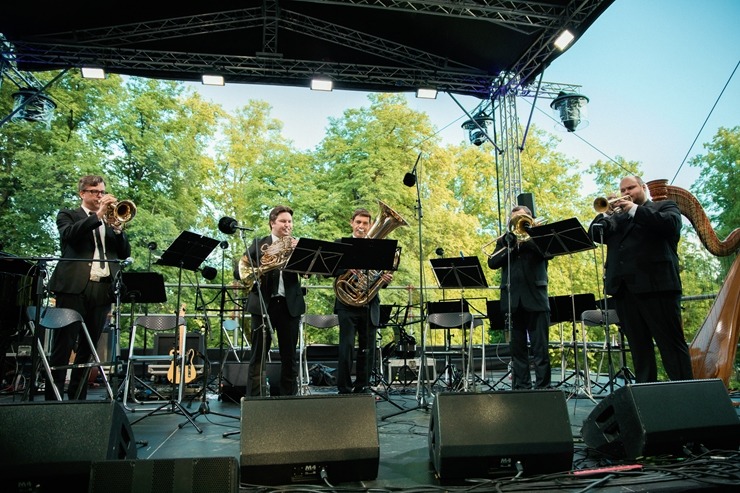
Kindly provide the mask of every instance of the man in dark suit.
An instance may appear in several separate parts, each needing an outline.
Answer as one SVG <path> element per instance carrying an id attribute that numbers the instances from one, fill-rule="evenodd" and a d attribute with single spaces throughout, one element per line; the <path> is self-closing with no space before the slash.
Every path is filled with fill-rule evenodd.
<path id="1" fill-rule="evenodd" d="M 338 394 L 356 393 L 371 393 L 370 386 L 370 379 L 375 363 L 376 332 L 380 321 L 380 297 L 376 294 L 363 304 L 357 305 L 344 303 L 339 297 L 336 297 L 334 311 L 338 316 L 340 330 L 337 375 Z M 371 215 L 367 209 L 356 209 L 353 213 L 350 223 L 353 238 L 366 238 L 370 229 Z M 359 286 L 360 290 L 373 287 L 376 281 L 386 285 L 393 279 L 392 272 L 382 271 L 378 279 L 369 279 L 367 271 L 360 271 L 350 270 L 350 279 L 344 279 L 348 282 L 361 276 L 369 286 Z M 352 378 L 352 372 L 355 338 L 358 344 L 356 359 L 355 380 L 353 385 Z M 345 268 L 336 272 L 336 276 L 341 276 L 348 272 Z"/>
<path id="2" fill-rule="evenodd" d="M 501 311 L 509 321 L 512 379 L 512 390 L 530 389 L 532 385 L 529 362 L 528 339 L 533 360 L 535 377 L 535 388 L 548 388 L 551 384 L 551 365 L 549 355 L 549 324 L 548 275 L 547 271 L 549 258 L 544 255 L 532 241 L 517 238 L 513 231 L 509 231 L 497 239 L 495 251 L 489 258 L 488 266 L 493 269 L 501 269 Z M 527 206 L 517 206 L 512 209 L 509 224 L 513 224 L 517 217 L 525 215 L 531 218 L 532 213 Z"/>
<path id="3" fill-rule="evenodd" d="M 267 396 L 269 391 L 266 385 L 266 357 L 272 342 L 273 331 L 277 332 L 279 353 L 281 362 L 281 373 L 279 385 L 280 395 L 284 396 L 297 394 L 298 386 L 298 368 L 297 349 L 301 316 L 306 308 L 303 291 L 301 287 L 299 275 L 293 272 L 283 272 L 285 262 L 296 245 L 298 240 L 291 236 L 293 225 L 293 209 L 279 204 L 271 210 L 269 217 L 271 234 L 252 242 L 240 264 L 238 276 L 243 279 L 252 274 L 251 269 L 258 269 L 263 273 L 250 291 L 247 302 L 247 309 L 251 316 L 251 339 L 252 343 L 246 394 L 250 396 Z M 272 258 L 276 259 L 275 263 L 268 262 Z"/>
<path id="4" fill-rule="evenodd" d="M 669 200 L 654 202 L 648 199 L 647 188 L 642 179 L 636 176 L 627 176 L 620 181 L 621 200 L 614 201 L 612 209 L 598 215 L 589 227 L 589 234 L 595 242 L 607 245 L 607 256 L 605 268 L 605 292 L 613 298 L 622 329 L 628 340 L 638 383 L 657 381 L 657 367 L 653 340 L 658 347 L 664 367 L 671 380 L 692 379 L 691 362 L 683 330 L 680 305 L 682 291 L 677 250 L 682 222 L 680 210 L 675 202 Z"/>
<path id="5" fill-rule="evenodd" d="M 59 210 L 56 221 L 61 241 L 61 258 L 50 279 L 49 289 L 55 295 L 57 307 L 74 309 L 81 314 L 94 344 L 98 342 L 114 301 L 112 282 L 120 272 L 120 265 L 116 260 L 129 258 L 131 247 L 121 224 L 108 224 L 106 219 L 109 206 L 117 202 L 115 196 L 107 194 L 103 176 L 87 175 L 79 179 L 78 188 L 81 204 L 80 208 Z M 72 325 L 66 328 L 54 330 L 50 360 L 51 366 L 68 364 L 72 351 L 76 349 L 74 364 L 90 362 L 91 351 L 83 341 L 76 345 L 78 338 L 82 341 L 79 325 Z M 82 380 L 85 369 L 74 369 L 71 373 L 68 396 L 85 400 L 87 392 L 87 382 Z M 53 372 L 53 378 L 62 396 L 66 369 Z M 45 397 L 48 401 L 56 398 L 51 385 L 45 385 Z"/>

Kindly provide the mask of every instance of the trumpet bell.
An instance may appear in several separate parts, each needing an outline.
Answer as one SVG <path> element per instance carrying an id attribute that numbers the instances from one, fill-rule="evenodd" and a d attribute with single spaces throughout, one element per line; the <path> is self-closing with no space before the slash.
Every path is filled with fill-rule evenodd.
<path id="1" fill-rule="evenodd" d="M 137 210 L 136 205 L 130 200 L 124 200 L 108 205 L 105 216 L 106 222 L 110 225 L 120 226 L 130 221 L 135 217 Z"/>

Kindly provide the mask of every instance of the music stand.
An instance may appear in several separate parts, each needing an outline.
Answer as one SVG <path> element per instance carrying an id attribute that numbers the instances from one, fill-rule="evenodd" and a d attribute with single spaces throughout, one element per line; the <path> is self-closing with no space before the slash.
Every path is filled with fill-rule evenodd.
<path id="1" fill-rule="evenodd" d="M 292 252 L 283 270 L 301 275 L 308 276 L 313 274 L 325 276 L 331 276 L 337 268 L 341 260 L 349 251 L 352 247 L 341 243 L 305 238 L 300 238 Z M 301 391 L 303 391 L 304 371 L 304 361 L 306 357 L 306 351 L 303 327 L 303 322 L 299 326 L 299 339 L 300 343 L 299 354 L 299 379 Z"/>
<path id="2" fill-rule="evenodd" d="M 570 218 L 568 219 L 531 228 L 527 231 L 531 240 L 537 246 L 544 256 L 549 258 L 561 255 L 571 254 L 596 248 L 596 246 L 587 233 L 577 218 Z"/>
<path id="3" fill-rule="evenodd" d="M 155 303 L 163 303 L 167 301 L 164 278 L 162 274 L 153 272 L 121 272 L 121 297 L 122 303 L 130 303 L 130 319 L 132 326 L 135 322 L 135 309 L 136 303 L 142 304 Z M 145 382 L 143 378 L 139 379 L 133 371 L 133 377 L 137 382 L 161 398 L 164 398 L 156 390 Z M 131 384 L 129 380 L 131 375 L 127 372 L 125 378 L 120 387 L 126 392 Z M 143 351 L 146 352 L 146 345 L 147 337 L 145 328 L 144 333 L 144 338 Z M 134 397 L 134 401 L 138 403 Z"/>
<path id="4" fill-rule="evenodd" d="M 220 242 L 214 239 L 188 231 L 183 231 L 154 264 L 160 265 L 178 267 L 178 280 L 177 299 L 175 311 L 175 316 L 180 317 L 179 310 L 181 300 L 182 282 L 182 269 L 197 271 L 202 263 L 213 251 Z M 153 415 L 169 406 L 168 412 L 173 413 L 178 412 L 186 417 L 199 433 L 203 433 L 193 419 L 192 415 L 179 403 L 183 398 L 185 378 L 180 378 L 177 400 L 174 395 L 175 378 L 173 382 L 173 392 L 170 401 L 156 409 L 137 421 Z M 180 375 L 185 375 L 186 366 L 185 347 L 186 337 L 182 337 L 177 355 L 180 367 Z"/>
<path id="5" fill-rule="evenodd" d="M 283 270 L 289 272 L 295 272 L 304 275 L 309 275 L 314 274 L 326 276 L 331 276 L 335 272 L 344 256 L 350 252 L 351 248 L 349 245 L 343 243 L 326 241 L 307 238 L 300 238 L 292 252 Z"/>
<path id="6" fill-rule="evenodd" d="M 486 304 L 487 312 L 487 317 L 489 321 L 491 329 L 505 333 L 508 329 L 507 316 L 509 315 L 501 310 L 501 300 L 487 300 Z M 509 388 L 512 387 L 505 382 L 505 379 L 511 375 L 511 366 L 507 364 L 507 370 L 503 376 L 498 379 L 494 384 L 489 384 L 494 391 L 499 384 L 503 384 Z"/>
<path id="7" fill-rule="evenodd" d="M 461 289 L 461 301 L 464 301 L 464 288 L 487 288 L 488 284 L 483 272 L 478 257 L 453 257 L 451 258 L 445 258 L 429 259 L 439 286 L 441 288 Z M 468 343 L 470 348 L 467 348 L 468 356 L 467 365 L 465 359 L 465 351 L 463 351 L 463 367 L 465 368 L 464 383 L 466 389 L 472 364 L 473 350 L 472 345 L 474 324 L 471 318 L 471 333 Z M 462 326 L 464 343 L 466 336 L 466 329 Z M 460 312 L 467 311 L 467 302 L 465 302 L 466 308 Z"/>
<path id="8" fill-rule="evenodd" d="M 397 240 L 345 237 L 340 240 L 343 244 L 351 246 L 347 254 L 343 256 L 339 264 L 339 268 L 372 271 L 397 271 L 398 258 L 400 258 L 400 249 Z M 389 399 L 387 386 L 385 394 L 380 393 L 371 387 L 372 392 L 399 409 L 404 409 L 399 405 Z M 372 370 L 375 366 L 375 359 L 367 362 L 367 367 L 371 370 L 367 376 L 369 385 L 371 378 Z M 370 324 L 369 304 L 365 304 L 366 316 L 366 323 Z M 373 342 L 368 341 L 368 344 L 375 344 L 375 337 L 372 337 Z M 373 287 L 369 285 L 364 287 L 366 291 Z M 373 354 L 376 349 L 373 345 Z M 369 280 L 369 276 L 365 277 Z"/>

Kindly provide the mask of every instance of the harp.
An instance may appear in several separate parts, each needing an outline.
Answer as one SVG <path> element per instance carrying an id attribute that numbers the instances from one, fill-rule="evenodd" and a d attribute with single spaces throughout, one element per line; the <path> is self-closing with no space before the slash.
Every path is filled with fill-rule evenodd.
<path id="1" fill-rule="evenodd" d="M 695 335 L 689 346 L 693 375 L 697 379 L 720 378 L 728 388 L 734 365 L 740 331 L 740 255 L 736 257 L 704 322 Z M 733 230 L 724 240 L 720 240 L 714 231 L 708 217 L 698 200 L 688 191 L 678 187 L 667 185 L 667 180 L 654 180 L 646 183 L 653 201 L 670 200 L 676 202 L 683 215 L 687 217 L 696 231 L 702 243 L 709 252 L 716 256 L 728 256 L 736 253 L 740 245 L 740 228 Z"/>

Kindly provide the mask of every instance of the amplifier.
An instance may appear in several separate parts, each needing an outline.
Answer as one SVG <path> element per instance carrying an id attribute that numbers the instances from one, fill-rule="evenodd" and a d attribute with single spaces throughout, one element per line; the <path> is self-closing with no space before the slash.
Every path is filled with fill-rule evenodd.
<path id="1" fill-rule="evenodd" d="M 403 385 L 408 385 L 417 382 L 421 363 L 421 358 L 414 358 L 412 359 L 392 359 L 388 361 L 387 368 L 388 379 L 392 384 Z M 426 358 L 427 367 L 426 376 L 427 382 L 433 382 L 436 378 L 435 360 L 431 358 Z"/>

